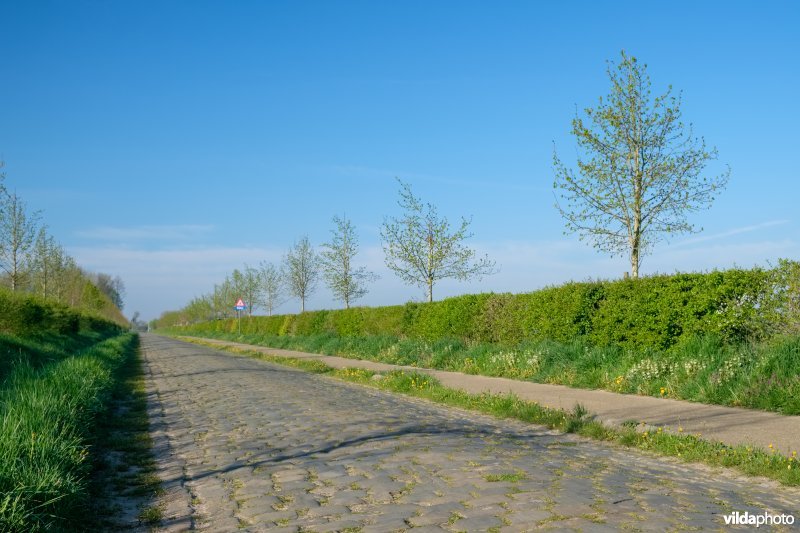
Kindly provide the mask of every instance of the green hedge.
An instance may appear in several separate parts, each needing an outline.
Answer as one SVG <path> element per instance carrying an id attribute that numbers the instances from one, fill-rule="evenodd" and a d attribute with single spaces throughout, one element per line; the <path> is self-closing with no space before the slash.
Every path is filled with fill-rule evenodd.
<path id="1" fill-rule="evenodd" d="M 16 293 L 11 292 L 4 288 L 0 288 L 0 333 L 13 335 L 26 336 L 38 333 L 52 333 L 64 335 L 70 335 L 84 331 L 101 332 L 109 334 L 121 332 L 122 328 L 117 324 L 103 318 L 86 313 L 59 303 L 45 300 L 28 294 Z"/>
<path id="2" fill-rule="evenodd" d="M 782 260 L 778 268 L 735 269 L 700 273 L 649 276 L 635 280 L 575 282 L 523 294 L 484 294 L 460 296 L 431 303 L 410 303 L 400 306 L 315 311 L 294 315 L 242 318 L 242 333 L 278 335 L 314 335 L 323 333 L 354 337 L 380 335 L 431 340 L 450 338 L 473 342 L 514 345 L 524 341 L 546 340 L 567 341 L 580 337 L 595 345 L 616 345 L 634 348 L 665 348 L 696 334 L 715 334 L 728 341 L 764 339 L 791 322 L 790 311 L 796 314 L 798 263 Z M 239 328 L 235 319 L 199 323 L 180 330 L 186 332 L 234 332 Z"/>

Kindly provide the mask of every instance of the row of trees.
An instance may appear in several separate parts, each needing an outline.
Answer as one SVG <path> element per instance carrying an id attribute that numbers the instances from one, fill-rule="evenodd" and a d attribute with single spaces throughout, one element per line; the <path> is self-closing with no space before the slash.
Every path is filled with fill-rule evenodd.
<path id="1" fill-rule="evenodd" d="M 347 307 L 368 292 L 366 284 L 378 278 L 364 267 L 354 267 L 354 260 L 359 248 L 354 226 L 348 218 L 335 216 L 333 220 L 335 225 L 330 242 L 323 244 L 321 254 L 315 251 L 307 236 L 301 237 L 286 254 L 280 264 L 263 261 L 256 267 L 245 265 L 242 270 L 236 269 L 209 293 L 194 299 L 182 311 L 163 314 L 160 322 L 181 323 L 233 316 L 233 302 L 240 298 L 246 303 L 249 316 L 259 309 L 270 315 L 292 295 L 300 300 L 301 312 L 305 310 L 306 299 L 316 291 L 321 276 L 334 295 Z"/>
<path id="2" fill-rule="evenodd" d="M 288 250 L 280 264 L 263 262 L 257 267 L 246 266 L 241 270 L 235 270 L 210 293 L 194 299 L 181 311 L 164 313 L 159 321 L 160 326 L 233 316 L 233 303 L 240 297 L 247 303 L 249 315 L 260 308 L 270 315 L 291 296 L 299 299 L 301 313 L 305 310 L 306 300 L 317 290 L 320 278 L 346 309 L 368 293 L 368 285 L 379 277 L 364 266 L 357 266 L 358 238 L 352 220 L 334 215 L 330 241 L 321 245 L 321 251 L 316 251 L 307 236 L 302 237 Z M 382 225 L 381 232 L 386 265 L 406 283 L 424 288 L 428 300 L 432 302 L 434 285 L 440 280 L 450 278 L 466 280 L 495 272 L 495 263 L 486 257 L 476 259 L 476 252 L 462 243 L 472 235 L 468 231 L 470 221 L 464 218 L 454 231 L 445 217 L 440 217 L 434 205 L 423 202 L 413 194 L 410 185 L 398 180 L 400 187 L 399 205 L 403 210 L 402 216 L 387 218 Z"/>
<path id="3" fill-rule="evenodd" d="M 124 283 L 119 277 L 101 273 L 91 273 L 84 271 L 47 230 L 41 219 L 41 212 L 35 211 L 31 212 L 22 198 L 14 191 L 10 191 L 4 184 L 5 174 L 0 173 L 0 285 L 14 292 L 28 292 L 72 306 L 86 308 L 96 311 L 104 311 L 109 301 L 118 310 L 122 310 L 125 291 Z M 120 318 L 119 313 L 113 313 L 114 320 Z M 0 169 L 4 163 L 0 161 Z"/>
<path id="4" fill-rule="evenodd" d="M 598 249 L 613 255 L 628 254 L 631 277 L 638 278 L 641 260 L 661 238 L 698 231 L 688 220 L 686 214 L 709 207 L 718 192 L 727 185 L 730 169 L 717 176 L 704 175 L 705 164 L 717 158 L 716 148 L 707 149 L 704 138 L 695 138 L 691 124 L 687 127 L 682 122 L 680 95 L 674 97 L 670 86 L 663 95 L 652 98 L 647 67 L 623 51 L 618 66 L 610 62 L 607 70 L 612 91 L 593 108 L 585 108 L 585 118 L 576 115 L 571 127 L 578 146 L 577 169 L 569 168 L 553 149 L 554 187 L 558 193 L 556 207 L 564 219 L 567 232 L 575 233 Z M 462 245 L 468 234 L 469 221 L 463 218 L 458 228 L 452 231 L 445 217 L 440 219 L 434 206 L 423 203 L 413 195 L 409 185 L 401 182 L 399 206 L 405 211 L 402 217 L 384 220 L 381 231 L 386 266 L 407 283 L 424 287 L 429 301 L 433 298 L 434 283 L 443 278 L 469 279 L 492 273 L 496 265 L 486 257 L 475 261 L 475 252 Z M 366 284 L 375 277 L 372 273 L 350 267 L 355 251 L 355 235 L 348 220 L 335 218 L 334 238 L 318 259 L 306 238 L 300 240 L 286 256 L 278 277 L 292 295 L 298 297 L 304 310 L 306 297 L 313 292 L 320 268 L 329 287 L 346 306 L 366 293 Z"/>

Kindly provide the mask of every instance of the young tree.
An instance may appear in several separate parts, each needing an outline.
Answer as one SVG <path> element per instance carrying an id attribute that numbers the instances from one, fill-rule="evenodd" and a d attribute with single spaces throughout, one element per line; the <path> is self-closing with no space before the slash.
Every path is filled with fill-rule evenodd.
<path id="1" fill-rule="evenodd" d="M 54 296 L 56 300 L 62 303 L 70 305 L 76 305 L 76 288 L 80 280 L 82 280 L 83 274 L 74 259 L 64 252 L 61 267 L 57 270 L 56 275 L 53 279 Z"/>
<path id="2" fill-rule="evenodd" d="M 349 308 L 351 302 L 367 294 L 366 283 L 376 280 L 378 276 L 371 272 L 367 271 L 366 267 L 353 267 L 352 262 L 358 251 L 358 244 L 355 229 L 350 220 L 334 216 L 333 221 L 337 227 L 331 231 L 333 236 L 330 242 L 322 245 L 326 250 L 322 252 L 320 260 L 323 276 L 334 295 L 345 303 L 345 308 Z"/>
<path id="3" fill-rule="evenodd" d="M 414 196 L 409 185 L 397 179 L 401 187 L 399 205 L 406 211 L 402 218 L 392 218 L 384 221 L 381 232 L 386 265 L 400 277 L 404 282 L 425 288 L 429 303 L 433 300 L 433 285 L 441 279 L 453 278 L 463 281 L 495 273 L 495 262 L 489 260 L 487 256 L 474 261 L 475 251 L 464 246 L 462 242 L 473 235 L 467 232 L 470 222 L 462 217 L 461 223 L 458 229 L 451 232 L 450 225 L 446 218 L 440 218 L 435 207 L 431 203 L 424 204 Z"/>
<path id="4" fill-rule="evenodd" d="M 11 290 L 15 291 L 23 287 L 23 282 L 26 278 L 28 265 L 39 226 L 40 217 L 38 211 L 29 216 L 26 210 L 24 201 L 15 193 L 0 191 L 0 267 L 7 275 Z"/>
<path id="5" fill-rule="evenodd" d="M 628 253 L 633 277 L 638 277 L 641 259 L 664 234 L 676 234 L 696 231 L 686 218 L 687 213 L 708 207 L 714 199 L 714 194 L 727 184 L 729 170 L 716 177 L 709 177 L 703 174 L 706 163 L 717 158 L 717 149 L 707 150 L 704 138 L 694 138 L 691 123 L 687 129 L 681 121 L 681 97 L 671 95 L 671 87 L 661 96 L 651 99 L 649 77 L 643 64 L 622 52 L 621 63 L 615 67 L 610 62 L 608 72 L 612 87 L 611 93 L 594 108 L 584 109 L 590 125 L 577 115 L 572 124 L 572 133 L 576 138 L 579 149 L 576 172 L 566 167 L 554 151 L 555 188 L 560 190 L 564 205 L 556 203 L 558 210 L 565 219 L 567 230 L 592 243 L 596 249 L 613 254 Z"/>
<path id="6" fill-rule="evenodd" d="M 301 299 L 301 313 L 305 310 L 305 299 L 312 294 L 316 288 L 317 279 L 319 274 L 319 259 L 313 249 L 307 236 L 305 236 L 289 250 L 284 260 L 286 281 L 291 294 Z"/>
<path id="7" fill-rule="evenodd" d="M 260 302 L 264 307 L 270 317 L 276 308 L 285 302 L 285 295 L 284 297 L 285 285 L 284 276 L 280 269 L 271 263 L 263 262 L 259 265 L 260 293 Z"/>
<path id="8" fill-rule="evenodd" d="M 48 235 L 45 228 L 40 228 L 33 249 L 31 264 L 31 282 L 32 290 L 45 298 L 54 297 L 58 278 L 66 267 L 66 254 L 63 249 L 52 236 Z"/>
<path id="9" fill-rule="evenodd" d="M 247 306 L 248 316 L 252 316 L 254 309 L 259 305 L 258 298 L 260 290 L 260 285 L 259 272 L 255 269 L 245 264 L 244 271 L 234 270 L 231 280 L 233 285 L 236 298 L 242 298 Z"/>
<path id="10" fill-rule="evenodd" d="M 211 296 L 212 307 L 215 318 L 227 318 L 233 316 L 233 307 L 235 303 L 235 298 L 234 291 L 230 277 L 226 277 L 222 284 L 215 284 L 213 292 Z"/>
<path id="11" fill-rule="evenodd" d="M 196 297 L 190 301 L 182 311 L 186 315 L 188 322 L 198 322 L 212 320 L 215 316 L 213 308 L 213 300 L 211 295 L 205 295 L 200 297 Z"/>

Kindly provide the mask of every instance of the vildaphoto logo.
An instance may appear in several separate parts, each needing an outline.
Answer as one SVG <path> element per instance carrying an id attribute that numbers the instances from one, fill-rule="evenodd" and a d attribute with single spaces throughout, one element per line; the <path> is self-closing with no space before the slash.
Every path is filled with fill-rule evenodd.
<path id="1" fill-rule="evenodd" d="M 738 512 L 734 512 L 723 516 L 724 521 L 726 525 L 749 525 L 757 527 L 764 525 L 793 525 L 795 522 L 795 516 L 788 514 L 773 515 L 768 513 L 754 514 L 747 512 L 742 513 Z"/>

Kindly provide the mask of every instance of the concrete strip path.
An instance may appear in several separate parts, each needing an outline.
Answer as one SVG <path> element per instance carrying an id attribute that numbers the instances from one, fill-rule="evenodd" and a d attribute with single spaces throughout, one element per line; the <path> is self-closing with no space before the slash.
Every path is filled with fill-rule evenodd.
<path id="1" fill-rule="evenodd" d="M 283 357 L 317 359 L 334 368 L 357 367 L 383 372 L 398 369 L 415 370 L 435 376 L 444 386 L 472 393 L 513 393 L 523 399 L 536 402 L 544 406 L 571 410 L 577 403 L 581 404 L 600 421 L 617 427 L 627 421 L 643 422 L 650 427 L 664 427 L 676 432 L 682 427 L 683 433 L 700 434 L 702 438 L 735 446 L 740 444 L 751 445 L 767 449 L 770 445 L 781 453 L 788 455 L 793 451 L 800 453 L 800 416 L 788 416 L 757 410 L 709 405 L 678 400 L 615 393 L 598 390 L 577 389 L 559 385 L 541 384 L 504 378 L 490 377 L 453 372 L 394 365 L 369 361 L 264 347 L 211 339 L 201 340 L 221 346 L 231 346 Z"/>
<path id="2" fill-rule="evenodd" d="M 185 501 L 169 508 L 189 510 L 188 521 L 172 515 L 170 520 L 203 531 L 337 532 L 532 531 L 635 531 L 726 530 L 723 518 L 734 512 L 800 517 L 800 490 L 654 456 L 547 430 L 540 426 L 490 417 L 386 392 L 163 337 L 142 334 L 142 349 L 148 382 L 162 407 L 155 421 L 169 440 L 169 456 L 157 458 L 171 465 L 174 479 L 164 480 L 186 489 Z"/>

